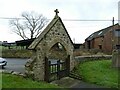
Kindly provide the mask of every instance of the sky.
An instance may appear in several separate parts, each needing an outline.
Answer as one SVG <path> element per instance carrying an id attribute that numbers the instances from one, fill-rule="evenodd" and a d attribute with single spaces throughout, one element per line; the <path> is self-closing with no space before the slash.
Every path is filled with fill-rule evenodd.
<path id="1" fill-rule="evenodd" d="M 0 0 L 0 41 L 4 41 L 13 42 L 17 40 L 21 40 L 23 38 L 21 38 L 13 32 L 12 33 L 12 29 L 9 24 L 9 19 L 2 19 L 5 18 L 20 18 L 22 13 L 26 11 L 29 12 L 33 11 L 39 14 L 42 14 L 47 18 L 52 20 L 53 19 L 55 14 L 54 10 L 57 9 L 59 10 L 59 15 L 63 21 L 64 24 L 70 36 L 72 41 L 75 43 L 84 43 L 85 39 L 92 33 L 107 27 L 112 25 L 112 18 L 114 17 L 116 21 L 114 22 L 117 23 L 118 23 L 118 1 L 120 1 L 120 0 Z M 91 20 L 89 21 L 80 21 L 82 20 Z M 105 21 L 99 21 L 100 20 L 107 20 Z M 94 20 L 98 20 L 98 21 L 94 21 Z M 77 20 L 79 21 L 76 21 Z"/>

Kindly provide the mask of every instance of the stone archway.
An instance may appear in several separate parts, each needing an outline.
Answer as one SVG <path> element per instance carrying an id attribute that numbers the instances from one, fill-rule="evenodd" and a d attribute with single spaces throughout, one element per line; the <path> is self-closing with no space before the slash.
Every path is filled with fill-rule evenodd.
<path id="1" fill-rule="evenodd" d="M 56 80 L 69 75 L 70 69 L 70 55 L 67 55 L 67 52 L 64 46 L 59 42 L 57 42 L 57 43 L 53 45 L 50 49 L 46 58 L 45 59 L 45 81 L 49 82 L 55 80 Z"/>
<path id="2" fill-rule="evenodd" d="M 47 67 L 51 65 L 51 61 L 48 59 L 58 59 L 57 61 L 58 63 L 56 64 L 58 69 L 59 69 L 57 73 L 59 79 L 60 78 L 64 76 L 68 75 L 69 71 L 73 69 L 75 64 L 74 58 L 73 56 L 73 52 L 74 48 L 73 43 L 63 23 L 61 19 L 58 15 L 58 13 L 56 13 L 55 17 L 53 19 L 43 31 L 32 43 L 28 48 L 28 49 L 33 50 L 33 55 L 31 59 L 26 63 L 26 75 L 29 76 L 34 79 L 39 81 L 42 80 L 49 81 L 49 72 L 50 66 L 49 68 Z M 59 70 L 61 69 L 60 65 L 62 65 L 65 64 L 65 67 L 63 71 Z M 67 74 L 65 73 L 64 72 L 64 71 L 68 73 Z M 62 75 L 59 75 L 60 73 Z"/>

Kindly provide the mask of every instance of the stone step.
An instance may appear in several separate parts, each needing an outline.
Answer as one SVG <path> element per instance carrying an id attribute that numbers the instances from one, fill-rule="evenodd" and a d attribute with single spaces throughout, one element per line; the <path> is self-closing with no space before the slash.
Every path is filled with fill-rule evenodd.
<path id="1" fill-rule="evenodd" d="M 74 73 L 70 73 L 69 76 L 70 77 L 75 79 L 82 80 L 82 79 L 78 74 Z"/>

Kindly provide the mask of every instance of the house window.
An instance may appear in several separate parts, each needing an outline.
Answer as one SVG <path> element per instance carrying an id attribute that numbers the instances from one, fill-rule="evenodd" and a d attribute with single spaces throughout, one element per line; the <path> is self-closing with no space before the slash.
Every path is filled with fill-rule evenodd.
<path id="1" fill-rule="evenodd" d="M 99 45 L 99 49 L 102 49 L 102 45 Z"/>
<path id="2" fill-rule="evenodd" d="M 102 34 L 103 31 L 101 31 L 97 34 L 99 35 Z"/>
<path id="3" fill-rule="evenodd" d="M 92 35 L 89 37 L 93 37 L 93 33 Z"/>
<path id="4" fill-rule="evenodd" d="M 120 37 L 120 29 L 118 29 L 114 31 L 114 33 L 116 37 Z"/>
<path id="5" fill-rule="evenodd" d="M 120 49 L 120 45 L 116 45 L 116 49 Z"/>

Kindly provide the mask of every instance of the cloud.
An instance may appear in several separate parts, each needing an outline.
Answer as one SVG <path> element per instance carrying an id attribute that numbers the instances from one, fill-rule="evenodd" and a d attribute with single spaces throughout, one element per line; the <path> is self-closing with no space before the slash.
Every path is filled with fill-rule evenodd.
<path id="1" fill-rule="evenodd" d="M 115 17 L 116 20 L 118 17 L 118 1 L 120 0 L 1 0 L 0 3 L 0 8 L 1 14 L 0 12 L 0 17 L 20 17 L 20 14 L 24 11 L 34 11 L 40 14 L 41 13 L 48 18 L 51 19 L 55 16 L 54 10 L 57 8 L 59 11 L 60 12 L 59 15 L 62 19 L 86 19 L 84 20 L 91 19 L 95 20 L 102 19 L 108 20 L 106 19 L 112 20 L 112 17 Z M 92 33 L 96 31 L 111 25 L 112 23 L 111 21 L 107 22 L 97 22 L 93 21 L 89 22 L 85 21 L 63 21 L 72 39 L 75 38 L 77 42 L 84 42 L 84 39 L 90 35 Z M 9 34 L 9 29 L 7 25 L 8 25 L 6 21 L 4 23 L 4 21 L 0 23 L 0 29 L 1 28 L 6 30 L 6 34 L 3 30 L 2 32 L 4 36 Z M 3 28 L 1 25 L 5 25 L 7 26 Z M 10 40 L 14 39 L 11 36 Z M 16 37 L 18 38 L 17 35 Z M 7 37 L 6 39 L 8 39 Z"/>

